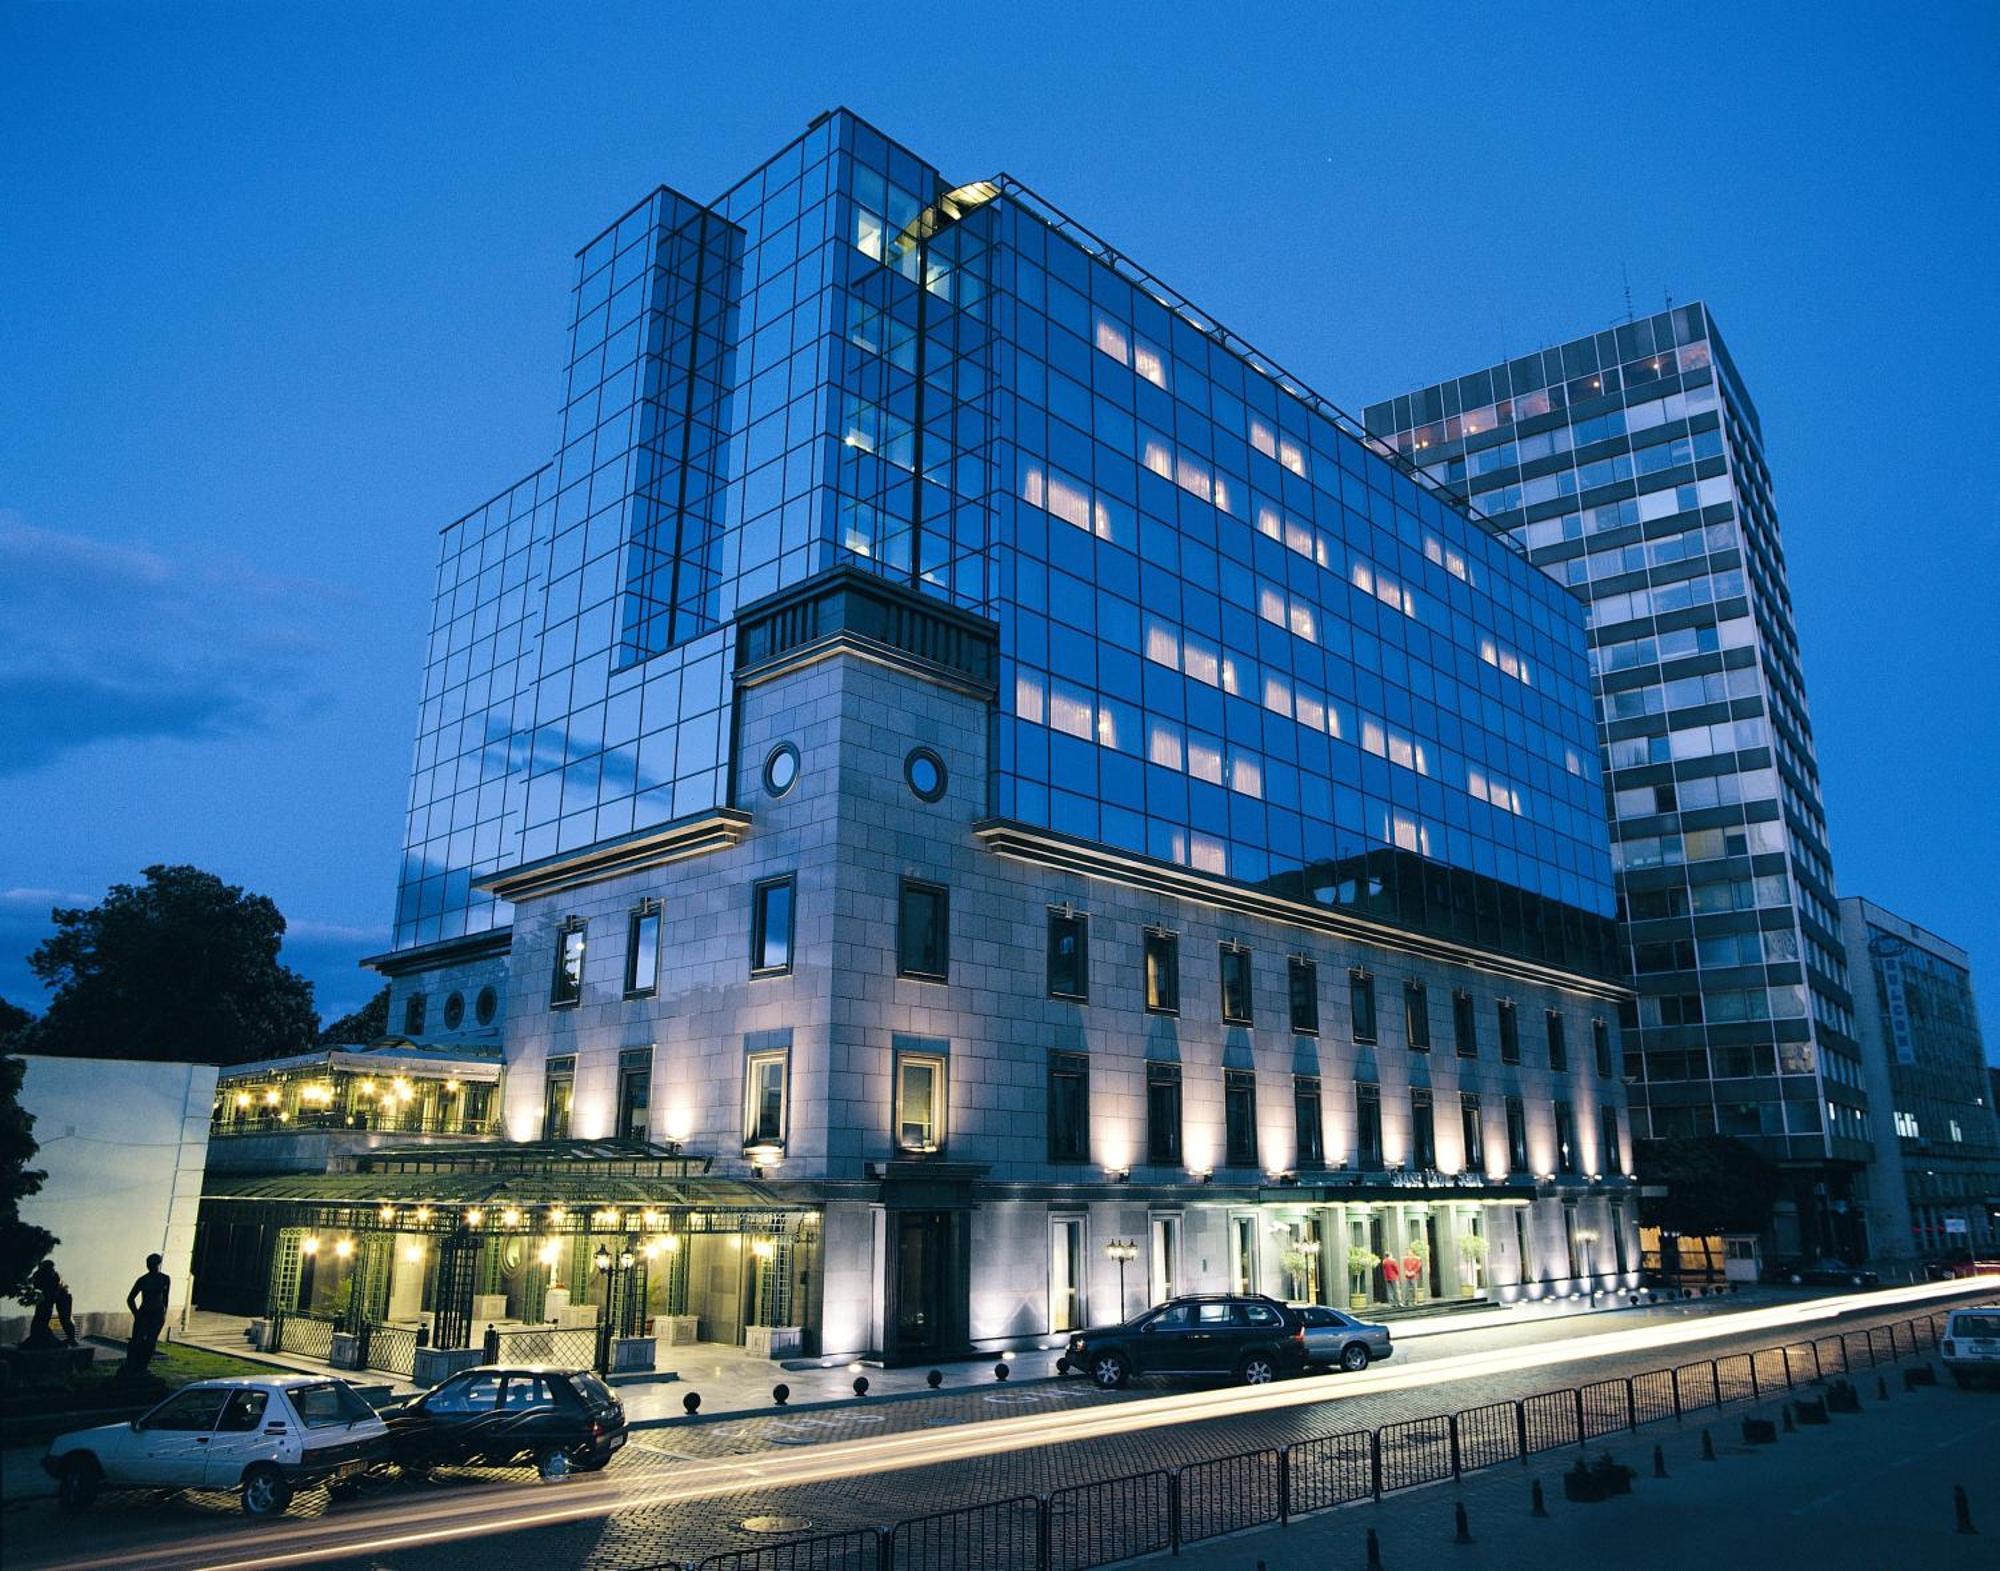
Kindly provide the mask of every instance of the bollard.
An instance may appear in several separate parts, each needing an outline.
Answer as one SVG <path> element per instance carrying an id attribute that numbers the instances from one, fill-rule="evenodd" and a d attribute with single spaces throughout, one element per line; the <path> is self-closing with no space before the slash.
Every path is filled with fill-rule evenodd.
<path id="1" fill-rule="evenodd" d="M 1709 1431 L 1704 1427 L 1701 1432 L 1701 1438 L 1702 1442 L 1701 1451 L 1702 1460 L 1712 1462 L 1717 1459 L 1712 1438 Z"/>
<path id="2" fill-rule="evenodd" d="M 852 1383 L 852 1388 L 856 1397 L 866 1397 L 871 1383 L 866 1376 L 857 1376 Z"/>
<path id="3" fill-rule="evenodd" d="M 1379 1542 L 1376 1530 L 1371 1528 L 1367 1530 L 1366 1547 L 1367 1552 L 1366 1571 L 1383 1571 L 1383 1563 L 1381 1559 Z"/>
<path id="4" fill-rule="evenodd" d="M 1666 1466 L 1662 1448 L 1657 1443 L 1653 1449 L 1653 1477 L 1658 1478 L 1665 1478 L 1669 1476 Z"/>
<path id="5" fill-rule="evenodd" d="M 1468 1517 L 1465 1505 L 1462 1501 L 1456 1504 L 1455 1513 L 1456 1530 L 1453 1542 L 1460 1545 L 1471 1545 L 1474 1541 L 1470 1535 Z"/>
<path id="6" fill-rule="evenodd" d="M 1956 1521 L 1956 1532 L 1961 1535 L 1973 1535 L 1978 1532 L 1971 1519 L 1968 1496 L 1963 1485 L 1954 1485 L 1954 1501 Z"/>
<path id="7" fill-rule="evenodd" d="M 683 1405 L 685 1413 L 692 1418 L 698 1411 L 701 1403 L 700 1393 L 690 1391 L 683 1396 Z"/>
<path id="8" fill-rule="evenodd" d="M 933 1368 L 926 1374 L 926 1383 L 930 1389 L 935 1390 L 939 1388 L 943 1381 L 943 1376 L 940 1370 Z"/>
<path id="9" fill-rule="evenodd" d="M 1549 1514 L 1546 1508 L 1542 1486 L 1540 1480 L 1535 1480 L 1532 1485 L 1531 1492 L 1531 1518 L 1548 1518 Z"/>
<path id="10" fill-rule="evenodd" d="M 777 1383 L 772 1390 L 772 1396 L 775 1404 L 782 1407 L 788 1402 L 790 1394 L 789 1386 L 784 1383 Z"/>
<path id="11" fill-rule="evenodd" d="M 1009 1378 L 1010 1372 L 1009 1367 L 1005 1361 L 996 1362 L 993 1370 L 995 1381 L 1004 1382 Z"/>
<path id="12" fill-rule="evenodd" d="M 1878 1400 L 1889 1401 L 1890 1393 L 1885 1376 L 1878 1374 L 1877 1384 L 1878 1388 Z"/>

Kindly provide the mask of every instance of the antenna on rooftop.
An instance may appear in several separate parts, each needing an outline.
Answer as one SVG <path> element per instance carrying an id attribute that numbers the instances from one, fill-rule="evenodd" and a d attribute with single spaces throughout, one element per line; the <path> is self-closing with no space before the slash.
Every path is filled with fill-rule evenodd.
<path id="1" fill-rule="evenodd" d="M 1621 262 L 1621 272 L 1626 313 L 1626 321 L 1630 324 L 1634 319 L 1634 314 L 1630 281 L 1629 276 L 1629 269 Z"/>

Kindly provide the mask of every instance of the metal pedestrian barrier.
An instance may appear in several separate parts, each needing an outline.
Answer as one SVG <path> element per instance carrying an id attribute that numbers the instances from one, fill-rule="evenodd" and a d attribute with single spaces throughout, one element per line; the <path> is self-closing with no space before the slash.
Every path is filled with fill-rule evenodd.
<path id="1" fill-rule="evenodd" d="M 1341 1431 L 1183 1465 L 1070 1486 L 1043 1496 L 1017 1496 L 880 1526 L 725 1551 L 691 1565 L 667 1561 L 642 1571 L 1079 1571 L 1178 1549 L 1188 1544 L 1453 1478 L 1695 1413 L 1753 1401 L 1865 1367 L 1920 1357 L 1937 1346 L 1945 1316 L 1931 1313 L 1900 1322 L 1635 1374 L 1385 1425 L 1373 1431 Z M 331 1336 L 332 1325 L 299 1318 L 300 1337 Z M 289 1316 L 277 1330 L 289 1350 L 293 1323 Z M 513 1332 L 507 1338 L 565 1335 L 560 1332 Z"/>

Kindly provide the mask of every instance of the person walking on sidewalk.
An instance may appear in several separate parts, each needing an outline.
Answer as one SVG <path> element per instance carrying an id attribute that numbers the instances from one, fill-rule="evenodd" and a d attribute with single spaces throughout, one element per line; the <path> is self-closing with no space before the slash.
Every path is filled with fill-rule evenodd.
<path id="1" fill-rule="evenodd" d="M 146 1272 L 136 1279 L 128 1293 L 127 1306 L 133 1317 L 132 1330 L 126 1353 L 126 1369 L 136 1372 L 145 1370 L 155 1353 L 159 1337 L 166 1324 L 171 1279 L 160 1270 L 163 1257 L 155 1253 L 146 1256 Z"/>

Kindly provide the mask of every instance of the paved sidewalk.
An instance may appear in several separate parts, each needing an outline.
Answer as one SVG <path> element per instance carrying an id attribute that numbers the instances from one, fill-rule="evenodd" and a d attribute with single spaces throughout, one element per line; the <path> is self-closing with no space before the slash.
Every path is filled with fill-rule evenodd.
<path id="1" fill-rule="evenodd" d="M 2000 1390 L 1957 1391 L 1948 1384 L 1906 1393 L 1890 1370 L 1892 1396 L 1881 1401 L 1872 1376 L 1858 1380 L 1864 1411 L 1780 1436 L 1777 1445 L 1749 1447 L 1741 1442 L 1740 1409 L 1710 1421 L 1718 1460 L 1701 1460 L 1699 1424 L 1658 1425 L 1590 1446 L 1640 1470 L 1630 1495 L 1597 1504 L 1571 1504 L 1563 1499 L 1561 1473 L 1579 1454 L 1572 1449 L 1476 1474 L 1458 1486 L 1435 1486 L 1183 1549 L 1177 1563 L 1194 1571 L 1366 1571 L 1366 1532 L 1376 1531 L 1382 1567 L 1397 1571 L 1416 1565 L 1448 1565 L 1456 1571 L 1509 1571 L 1536 1565 L 1631 1564 L 1811 1565 L 1815 1571 L 1944 1571 L 2000 1565 Z M 1955 1532 L 1953 1485 L 1965 1486 L 1977 1535 Z M 1473 1543 L 1454 1544 L 1454 1506 L 1466 1506 Z M 1542 1482 L 1549 1518 L 1536 1520 L 1529 1509 L 1531 1480 Z M 1652 1477 L 1654 1445 L 1663 1450 L 1669 1478 Z M 1754 1411 L 1776 1419 L 1781 1409 L 1769 1404 Z"/>

